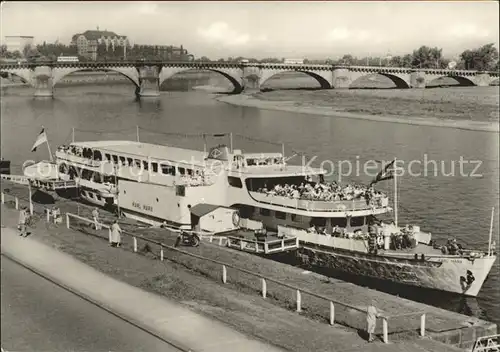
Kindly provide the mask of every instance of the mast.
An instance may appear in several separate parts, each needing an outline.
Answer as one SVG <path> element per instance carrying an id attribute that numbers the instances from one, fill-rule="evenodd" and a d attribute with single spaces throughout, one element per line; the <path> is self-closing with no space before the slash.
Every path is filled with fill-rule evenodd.
<path id="1" fill-rule="evenodd" d="M 74 144 L 75 140 L 75 129 L 73 126 L 72 131 L 72 141 Z"/>
<path id="2" fill-rule="evenodd" d="M 394 175 L 393 180 L 394 178 L 394 220 L 395 226 L 398 226 L 398 196 L 397 181 L 396 162 L 396 158 L 394 158 L 394 166 L 393 164 Z"/>
<path id="3" fill-rule="evenodd" d="M 231 131 L 230 136 L 230 152 L 233 153 L 233 135 Z"/>
<path id="4" fill-rule="evenodd" d="M 53 157 L 51 152 L 50 145 L 48 140 L 47 133 L 46 129 L 44 127 L 44 129 L 46 136 L 47 141 L 46 142 L 47 145 L 50 158 L 50 161 L 53 162 Z"/>
<path id="5" fill-rule="evenodd" d="M 492 234 L 493 230 L 494 214 L 494 207 L 492 207 L 491 217 L 489 233 L 488 250 L 488 255 L 491 256 L 492 246 Z"/>

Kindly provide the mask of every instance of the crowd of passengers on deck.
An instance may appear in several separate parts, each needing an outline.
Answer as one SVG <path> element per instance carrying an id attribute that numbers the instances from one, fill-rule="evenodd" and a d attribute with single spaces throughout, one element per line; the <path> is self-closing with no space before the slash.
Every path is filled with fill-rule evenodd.
<path id="1" fill-rule="evenodd" d="M 292 198 L 295 199 L 321 201 L 346 201 L 358 199 L 365 199 L 369 203 L 372 201 L 379 201 L 386 196 L 382 193 L 370 187 L 363 185 L 350 184 L 342 186 L 335 181 L 330 183 L 322 182 L 315 183 L 307 180 L 299 185 L 293 185 L 285 184 L 283 185 L 277 184 L 273 187 L 269 189 L 265 186 L 257 191 L 269 195 L 274 195 Z"/>
<path id="2" fill-rule="evenodd" d="M 100 152 L 94 153 L 92 149 L 88 148 L 80 147 L 72 145 L 68 146 L 63 145 L 58 147 L 58 151 L 60 151 L 68 154 L 90 159 L 101 160 L 102 158 Z"/>

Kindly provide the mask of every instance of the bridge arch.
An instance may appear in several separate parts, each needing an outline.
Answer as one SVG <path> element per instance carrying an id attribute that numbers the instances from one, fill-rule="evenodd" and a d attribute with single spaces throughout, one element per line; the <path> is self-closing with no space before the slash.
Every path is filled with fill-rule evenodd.
<path id="1" fill-rule="evenodd" d="M 4 76 L 10 75 L 18 77 L 22 80 L 23 83 L 27 83 L 31 86 L 33 87 L 34 86 L 31 78 L 31 73 L 29 69 L 21 69 L 19 70 L 0 70 L 0 74 L 4 79 L 5 77 Z"/>
<path id="2" fill-rule="evenodd" d="M 24 76 L 14 73 L 15 72 L 0 71 L 0 77 L 5 78 L 3 79 L 8 79 L 8 76 L 9 74 L 13 76 L 17 77 L 21 79 L 22 83 L 27 83 L 31 85 L 30 81 L 26 80 L 26 78 L 22 77 Z"/>
<path id="3" fill-rule="evenodd" d="M 448 78 L 452 79 L 457 82 L 458 82 L 459 86 L 474 86 L 476 85 L 474 81 L 473 82 L 474 76 L 469 77 L 452 75 L 441 75 L 439 76 L 431 76 L 426 82 L 426 86 L 432 85 L 431 84 L 431 83 L 436 81 L 436 80 L 444 78 Z"/>
<path id="4" fill-rule="evenodd" d="M 315 79 L 320 85 L 321 89 L 332 89 L 331 79 L 332 81 L 332 75 L 331 71 L 321 71 L 315 72 L 315 71 L 291 69 L 289 70 L 283 70 L 278 71 L 274 70 L 264 71 L 260 78 L 259 86 L 261 86 L 273 77 L 279 74 L 286 73 L 292 73 L 296 72 L 305 74 Z"/>
<path id="5" fill-rule="evenodd" d="M 77 68 L 71 67 L 73 68 L 54 68 L 53 71 L 53 78 L 52 76 L 53 88 L 58 83 L 65 77 L 70 74 L 77 72 L 84 72 L 88 71 L 95 72 L 116 72 L 125 77 L 137 87 L 140 87 L 139 76 L 136 67 L 117 67 L 101 68 L 97 67 L 95 68 L 91 67 L 87 67 Z"/>
<path id="6" fill-rule="evenodd" d="M 395 85 L 397 89 L 404 89 L 409 88 L 411 87 L 410 82 L 396 75 L 384 72 L 371 72 L 373 73 L 368 73 L 359 75 L 349 84 L 349 88 L 354 88 L 353 84 L 361 79 L 371 76 L 380 75 L 385 77 L 391 80 Z"/>
<path id="7" fill-rule="evenodd" d="M 240 76 L 237 71 L 233 68 L 226 69 L 222 67 L 220 68 L 212 68 L 200 66 L 201 67 L 163 67 L 159 75 L 159 88 L 168 79 L 172 78 L 176 74 L 189 71 L 209 71 L 217 73 L 221 75 L 231 82 L 234 88 L 232 92 L 237 94 L 243 90 L 243 84 Z"/>

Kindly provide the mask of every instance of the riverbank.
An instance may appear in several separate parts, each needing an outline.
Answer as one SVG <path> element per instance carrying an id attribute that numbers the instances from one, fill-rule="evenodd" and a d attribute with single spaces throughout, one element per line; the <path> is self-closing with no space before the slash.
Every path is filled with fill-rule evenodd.
<path id="1" fill-rule="evenodd" d="M 466 130 L 490 132 L 499 132 L 498 113 L 498 106 L 493 105 L 467 102 L 462 104 L 452 100 L 439 102 L 429 98 L 417 99 L 405 99 L 398 97 L 384 97 L 379 94 L 387 94 L 387 92 L 358 90 L 354 91 L 284 91 L 260 92 L 253 94 L 229 95 L 219 96 L 217 100 L 228 104 L 272 110 L 345 118 L 369 120 L 373 121 L 459 129 Z"/>

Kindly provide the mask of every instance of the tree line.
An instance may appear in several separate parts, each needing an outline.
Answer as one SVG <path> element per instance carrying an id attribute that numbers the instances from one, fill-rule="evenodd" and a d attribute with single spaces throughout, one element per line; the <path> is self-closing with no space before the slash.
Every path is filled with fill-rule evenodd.
<path id="1" fill-rule="evenodd" d="M 387 57 L 358 57 L 348 54 L 339 59 L 322 59 L 316 60 L 304 59 L 304 64 L 329 64 L 363 66 L 383 66 L 430 69 L 435 68 L 444 69 L 448 68 L 468 70 L 490 71 L 499 70 L 499 52 L 492 42 L 473 49 L 468 49 L 462 52 L 454 65 L 450 65 L 451 60 L 442 56 L 442 48 L 423 46 L 416 49 L 410 54 Z M 131 60 L 174 61 L 193 60 L 197 62 L 217 61 L 224 62 L 240 62 L 247 59 L 250 63 L 283 63 L 286 58 L 265 58 L 261 59 L 238 57 L 223 58 L 212 60 L 205 56 L 196 59 L 185 50 L 174 49 L 173 47 L 155 46 L 140 46 L 136 45 L 125 48 L 121 46 L 107 46 L 101 43 L 97 48 L 97 61 Z M 0 58 L 13 59 L 25 58 L 29 61 L 36 60 L 56 60 L 58 56 L 78 56 L 81 61 L 86 61 L 91 59 L 78 55 L 77 46 L 56 43 L 52 44 L 44 43 L 35 47 L 27 45 L 22 51 L 9 52 L 4 44 L 0 48 Z"/>
<path id="2" fill-rule="evenodd" d="M 400 56 L 384 57 L 363 57 L 359 58 L 349 54 L 344 55 L 341 59 L 318 59 L 316 60 L 304 59 L 304 64 L 328 64 L 341 65 L 364 66 L 382 66 L 429 69 L 436 68 L 442 69 L 451 68 L 458 70 L 499 71 L 499 50 L 495 48 L 493 43 L 490 43 L 474 49 L 468 49 L 461 53 L 453 66 L 449 64 L 453 61 L 442 56 L 442 48 L 423 46 L 411 52 L 413 53 Z M 221 58 L 214 61 L 227 62 L 239 62 L 242 60 L 247 60 L 251 63 L 283 63 L 286 58 L 267 58 L 261 59 L 238 57 L 230 57 L 226 59 Z M 207 57 L 204 56 L 194 61 L 212 61 Z"/>

